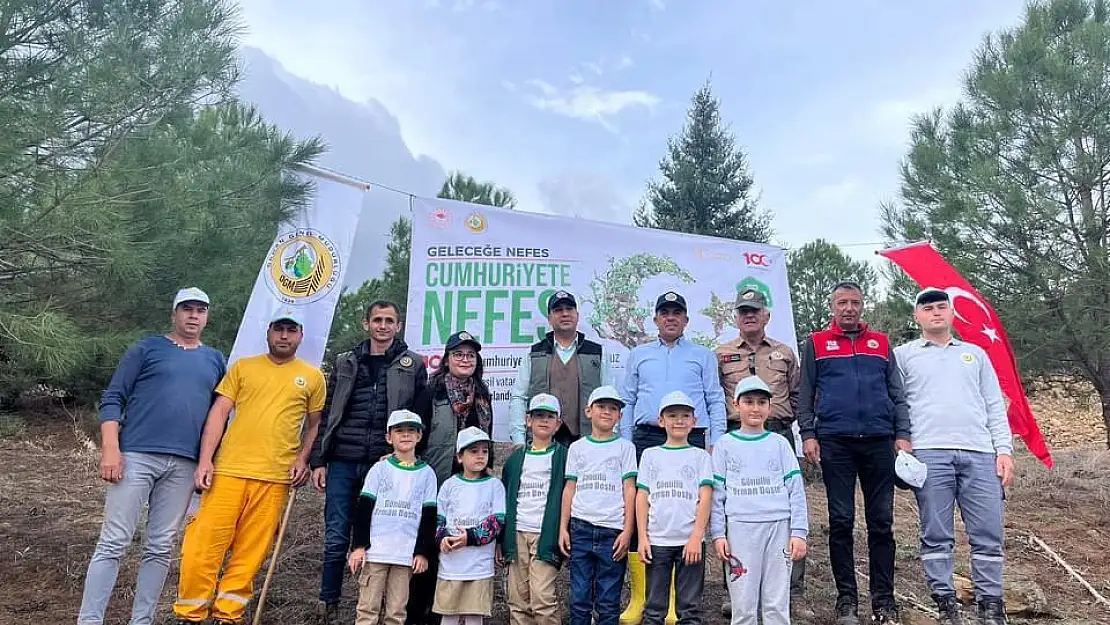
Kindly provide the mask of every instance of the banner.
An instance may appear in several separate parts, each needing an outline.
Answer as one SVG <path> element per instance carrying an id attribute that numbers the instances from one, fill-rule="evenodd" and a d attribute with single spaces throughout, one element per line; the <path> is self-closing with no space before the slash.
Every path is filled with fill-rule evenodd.
<path id="1" fill-rule="evenodd" d="M 279 310 L 295 310 L 304 322 L 304 337 L 297 354 L 316 367 L 321 365 L 335 308 L 340 295 L 361 210 L 363 196 L 368 186 L 340 182 L 336 179 L 314 176 L 316 189 L 313 199 L 291 219 L 281 224 L 259 272 L 230 356 L 229 364 L 239 358 L 268 352 L 266 333 L 269 322 Z"/>
<path id="2" fill-rule="evenodd" d="M 531 346 L 548 332 L 546 302 L 558 289 L 568 290 L 578 298 L 579 328 L 588 338 L 604 345 L 619 388 L 624 379 L 623 365 L 631 348 L 655 339 L 654 306 L 657 296 L 671 289 L 683 294 L 688 302 L 690 320 L 685 337 L 711 348 L 738 337 L 733 305 L 737 291 L 750 287 L 762 290 L 772 310 L 767 335 L 796 347 L 784 250 L 772 246 L 504 209 L 447 200 L 416 198 L 413 203 L 413 225 L 410 282 L 405 338 L 410 348 L 424 355 L 431 372 L 438 368 L 446 340 L 454 331 L 467 330 L 481 342 L 486 381 L 494 397 L 494 439 L 508 441 L 509 400 L 517 368 Z"/>
<path id="3" fill-rule="evenodd" d="M 922 242 L 901 247 L 882 250 L 877 253 L 898 265 L 923 288 L 933 287 L 945 290 L 949 295 L 954 315 L 953 326 L 960 338 L 983 349 L 989 357 L 1000 383 L 1001 389 L 1009 401 L 1008 419 L 1012 432 L 1023 439 L 1028 449 L 1050 469 L 1053 465 L 1051 454 L 1043 437 L 1024 391 L 1015 355 L 1005 330 L 997 314 L 985 298 L 952 267 L 930 243 Z"/>

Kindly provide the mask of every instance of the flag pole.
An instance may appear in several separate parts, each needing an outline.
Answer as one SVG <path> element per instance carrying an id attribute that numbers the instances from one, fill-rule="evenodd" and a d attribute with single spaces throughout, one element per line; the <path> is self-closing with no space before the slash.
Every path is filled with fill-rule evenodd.
<path id="1" fill-rule="evenodd" d="M 373 185 L 370 182 L 320 166 L 304 164 L 293 165 L 293 168 L 307 174 L 326 179 L 360 189 L 364 191 L 369 191 Z"/>

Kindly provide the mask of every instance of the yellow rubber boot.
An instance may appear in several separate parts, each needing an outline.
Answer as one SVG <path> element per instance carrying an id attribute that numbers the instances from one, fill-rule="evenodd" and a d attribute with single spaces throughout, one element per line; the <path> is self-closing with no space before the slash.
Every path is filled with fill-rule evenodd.
<path id="1" fill-rule="evenodd" d="M 638 625 L 642 622 L 644 609 L 646 586 L 646 573 L 645 566 L 637 553 L 631 551 L 628 555 L 628 572 L 630 584 L 630 601 L 626 609 L 619 617 L 620 625 Z"/>
<path id="2" fill-rule="evenodd" d="M 675 577 L 673 572 L 670 589 L 669 609 L 666 618 L 666 625 L 676 625 L 678 620 L 676 610 Z"/>

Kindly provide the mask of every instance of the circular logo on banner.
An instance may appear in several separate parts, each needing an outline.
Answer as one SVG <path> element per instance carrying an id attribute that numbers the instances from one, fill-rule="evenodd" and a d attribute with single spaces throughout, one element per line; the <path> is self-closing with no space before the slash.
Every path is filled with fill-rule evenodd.
<path id="1" fill-rule="evenodd" d="M 323 234 L 313 229 L 300 229 L 281 235 L 271 248 L 266 261 L 266 273 L 271 291 L 282 301 L 288 304 L 307 304 L 318 300 L 327 295 L 337 284 L 341 273 L 342 261 L 333 243 Z"/>
<path id="2" fill-rule="evenodd" d="M 475 211 L 467 216 L 465 222 L 466 228 L 473 233 L 478 234 L 482 233 L 486 230 L 488 225 L 486 217 L 482 213 Z"/>
<path id="3" fill-rule="evenodd" d="M 435 209 L 430 213 L 429 218 L 430 224 L 437 229 L 445 229 L 450 226 L 451 218 L 451 214 L 447 209 L 439 207 Z"/>

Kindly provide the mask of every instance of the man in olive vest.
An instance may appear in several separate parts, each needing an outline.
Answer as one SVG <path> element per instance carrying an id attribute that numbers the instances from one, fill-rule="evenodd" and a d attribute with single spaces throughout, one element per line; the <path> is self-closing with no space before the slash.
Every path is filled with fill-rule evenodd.
<path id="1" fill-rule="evenodd" d="M 395 410 L 413 409 L 414 402 L 423 392 L 428 378 L 424 358 L 409 349 L 397 335 L 401 327 L 397 305 L 387 301 L 374 301 L 367 309 L 363 322 L 368 338 L 353 349 L 337 355 L 328 380 L 326 401 L 319 432 L 310 457 L 315 488 L 325 493 L 325 541 L 318 621 L 323 625 L 338 623 L 338 608 L 349 545 L 352 519 L 357 498 L 369 467 L 391 451 L 385 437 L 388 415 Z"/>
<path id="2" fill-rule="evenodd" d="M 611 374 L 607 357 L 601 345 L 588 339 L 577 329 L 579 318 L 576 300 L 573 294 L 560 289 L 548 301 L 548 323 L 551 329 L 542 340 L 531 346 L 530 352 L 520 363 L 510 402 L 510 437 L 513 444 L 520 446 L 526 443 L 525 413 L 530 399 L 539 393 L 548 393 L 558 398 L 562 409 L 562 425 L 554 437 L 556 441 L 566 445 L 591 432 L 590 423 L 585 414 L 589 396 L 596 387 L 611 383 Z"/>

